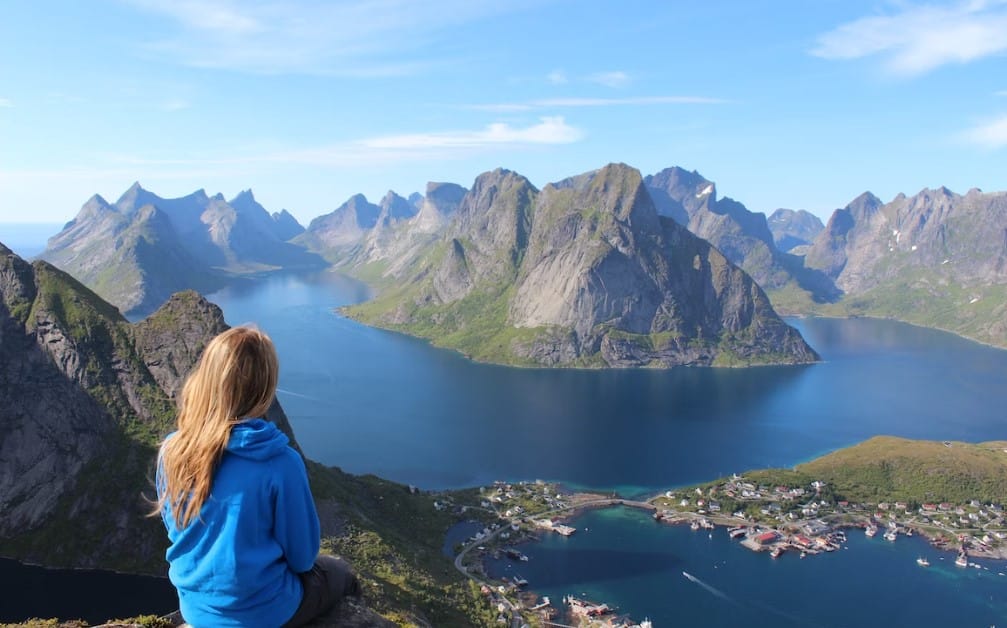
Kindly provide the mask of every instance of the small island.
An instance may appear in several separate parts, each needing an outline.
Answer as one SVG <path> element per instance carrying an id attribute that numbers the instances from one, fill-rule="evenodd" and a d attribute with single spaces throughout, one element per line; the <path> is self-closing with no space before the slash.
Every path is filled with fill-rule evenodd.
<path id="1" fill-rule="evenodd" d="M 957 553 L 955 564 L 961 568 L 990 569 L 973 558 L 1007 560 L 1007 522 L 1003 503 L 1007 494 L 1007 442 L 971 443 L 922 441 L 880 436 L 789 469 L 755 470 L 697 485 L 673 488 L 641 502 L 612 495 L 573 492 L 553 482 L 497 482 L 490 486 L 450 494 L 436 507 L 453 509 L 483 523 L 482 529 L 456 548 L 455 567 L 473 581 L 501 619 L 517 616 L 538 622 L 551 621 L 564 611 L 567 621 L 584 626 L 648 626 L 617 614 L 605 603 L 568 598 L 561 601 L 541 599 L 527 588 L 535 585 L 517 577 L 496 581 L 487 574 L 482 559 L 503 556 L 516 561 L 528 560 L 517 546 L 545 534 L 576 534 L 568 519 L 585 509 L 624 506 L 649 510 L 658 524 L 686 524 L 695 529 L 723 527 L 746 548 L 775 558 L 790 550 L 804 557 L 832 552 L 845 545 L 847 533 L 860 533 L 896 542 L 899 536 L 924 536 L 935 548 Z M 922 556 L 916 563 L 925 568 L 930 563 Z"/>

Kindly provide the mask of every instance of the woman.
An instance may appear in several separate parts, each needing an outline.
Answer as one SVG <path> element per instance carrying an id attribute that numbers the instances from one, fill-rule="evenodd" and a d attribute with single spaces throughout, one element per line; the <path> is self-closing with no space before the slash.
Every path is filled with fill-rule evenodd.
<path id="1" fill-rule="evenodd" d="M 289 444 L 288 438 L 272 423 L 263 419 L 274 398 L 278 375 L 278 359 L 269 336 L 251 327 L 235 327 L 213 338 L 185 383 L 180 396 L 177 430 L 166 437 L 159 451 L 157 476 L 158 508 L 167 529 L 170 545 L 166 553 L 170 578 L 178 592 L 182 616 L 193 626 L 300 626 L 330 609 L 345 595 L 358 595 L 360 586 L 344 562 L 329 556 L 319 556 L 319 523 L 302 458 Z"/>

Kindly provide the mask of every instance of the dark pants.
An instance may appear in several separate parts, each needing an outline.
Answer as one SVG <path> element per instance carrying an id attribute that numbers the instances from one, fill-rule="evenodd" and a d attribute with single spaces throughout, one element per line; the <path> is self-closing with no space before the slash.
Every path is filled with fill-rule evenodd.
<path id="1" fill-rule="evenodd" d="M 346 562 L 332 556 L 320 554 L 315 560 L 313 567 L 307 572 L 299 574 L 304 590 L 302 601 L 292 618 L 285 623 L 283 628 L 294 628 L 302 626 L 328 612 L 332 609 L 346 596 L 359 596 L 360 592 L 358 580 Z"/>

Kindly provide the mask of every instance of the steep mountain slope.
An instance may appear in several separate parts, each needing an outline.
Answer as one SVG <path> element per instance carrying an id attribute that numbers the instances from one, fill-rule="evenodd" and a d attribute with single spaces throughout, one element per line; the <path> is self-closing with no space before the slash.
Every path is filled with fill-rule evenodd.
<path id="1" fill-rule="evenodd" d="M 294 242 L 320 253 L 332 262 L 342 259 L 361 243 L 366 233 L 376 225 L 382 208 L 369 202 L 362 193 L 353 196 L 329 214 L 317 217 L 310 222 L 304 233 L 295 238 Z"/>
<path id="2" fill-rule="evenodd" d="M 807 252 L 806 264 L 827 274 L 846 293 L 840 307 L 829 312 L 886 316 L 948 330 L 1000 346 L 1007 346 L 1007 192 L 986 194 L 974 189 L 961 196 L 941 187 L 909 197 L 900 194 L 887 205 L 868 192 L 835 213 Z"/>
<path id="3" fill-rule="evenodd" d="M 398 278 L 408 271 L 431 243 L 440 237 L 451 221 L 466 190 L 457 184 L 432 182 L 427 185 L 426 196 L 412 195 L 407 201 L 390 190 L 378 205 L 370 204 L 363 195 L 356 195 L 331 213 L 313 220 L 304 234 L 295 238 L 294 242 L 320 254 L 340 269 L 366 280 L 382 284 Z"/>
<path id="4" fill-rule="evenodd" d="M 829 301 L 839 296 L 833 285 L 821 274 L 805 268 L 798 257 L 781 252 L 777 247 L 764 214 L 749 211 L 745 206 L 729 198 L 718 199 L 715 184 L 695 172 L 689 172 L 677 167 L 672 167 L 645 178 L 645 183 L 653 198 L 659 214 L 670 217 L 716 247 L 730 260 L 746 271 L 779 305 L 790 311 L 804 303 Z"/>
<path id="5" fill-rule="evenodd" d="M 174 291 L 183 288 L 211 291 L 222 285 L 223 278 L 218 274 L 204 270 L 204 264 L 189 251 L 193 248 L 184 244 L 167 213 L 150 204 L 125 212 L 96 195 L 85 204 L 78 216 L 53 237 L 40 257 L 67 271 L 125 312 L 132 314 L 149 311 L 164 301 Z"/>
<path id="6" fill-rule="evenodd" d="M 192 291 L 175 294 L 154 314 L 134 325 L 126 321 L 115 308 L 68 275 L 42 260 L 29 264 L 0 244 L 0 413 L 0 554 L 49 566 L 95 568 L 164 574 L 166 539 L 160 519 L 148 517 L 157 441 L 173 427 L 176 394 L 209 339 L 226 328 L 221 310 Z M 373 477 L 354 477 L 307 460 L 311 483 L 323 528 L 323 546 L 348 558 L 364 580 L 367 604 L 403 625 L 467 625 L 484 607 L 441 552 L 443 535 L 456 518 L 433 507 L 434 497 Z M 267 415 L 298 445 L 282 408 L 275 402 Z"/>
<path id="7" fill-rule="evenodd" d="M 134 184 L 113 206 L 97 195 L 85 204 L 78 216 L 53 237 L 40 257 L 67 271 L 128 314 L 139 315 L 150 312 L 174 292 L 182 289 L 213 290 L 235 275 L 286 268 L 320 267 L 325 263 L 320 258 L 284 241 L 297 222 L 291 216 L 274 218 L 255 201 L 251 191 L 244 191 L 229 203 L 219 195 L 210 198 L 201 190 L 182 198 L 164 199 Z"/>
<path id="8" fill-rule="evenodd" d="M 805 210 L 794 210 L 781 208 L 773 212 L 768 219 L 768 227 L 772 233 L 775 244 L 780 251 L 796 253 L 795 248 L 809 245 L 824 228 L 823 224 L 817 216 Z"/>
<path id="9" fill-rule="evenodd" d="M 0 387 L 4 400 L 0 430 L 0 551 L 52 565 L 53 558 L 65 565 L 149 570 L 163 542 L 160 527 L 143 516 L 150 506 L 140 495 L 147 486 L 156 435 L 165 433 L 172 417 L 171 390 L 162 387 L 146 365 L 147 358 L 164 363 L 164 348 L 158 361 L 137 345 L 135 328 L 125 321 L 117 310 L 68 275 L 40 260 L 31 266 L 0 245 L 0 336 L 0 366 L 3 376 Z M 149 326 L 166 325 L 173 319 L 199 309 L 199 298 L 191 292 L 150 318 Z M 173 344 L 197 342 L 181 329 L 171 337 Z M 217 310 L 216 329 L 224 328 Z M 163 379 L 177 386 L 177 377 Z"/>
<path id="10" fill-rule="evenodd" d="M 414 268 L 409 282 L 385 293 L 376 301 L 349 309 L 349 313 L 366 321 L 433 339 L 438 344 L 458 348 L 478 359 L 526 364 L 580 366 L 669 366 L 677 364 L 745 364 L 771 362 L 808 362 L 818 358 L 795 331 L 779 320 L 759 286 L 714 249 L 671 220 L 659 216 L 637 170 L 618 164 L 550 185 L 539 192 L 524 178 L 503 169 L 481 175 L 459 205 L 458 214 L 446 233 Z"/>

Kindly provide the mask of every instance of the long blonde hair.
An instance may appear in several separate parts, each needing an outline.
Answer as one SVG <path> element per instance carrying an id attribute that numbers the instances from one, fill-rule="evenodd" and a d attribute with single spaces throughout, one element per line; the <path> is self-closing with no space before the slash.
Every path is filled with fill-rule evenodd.
<path id="1" fill-rule="evenodd" d="M 231 435 L 232 427 L 245 418 L 265 416 L 273 400 L 278 378 L 278 359 L 272 342 L 266 334 L 254 328 L 242 326 L 230 329 L 218 335 L 209 342 L 195 368 L 186 379 L 180 395 L 176 434 L 162 442 L 159 455 L 158 512 L 169 507 L 177 527 L 184 528 L 197 517 L 212 488 L 213 476 Z"/>

